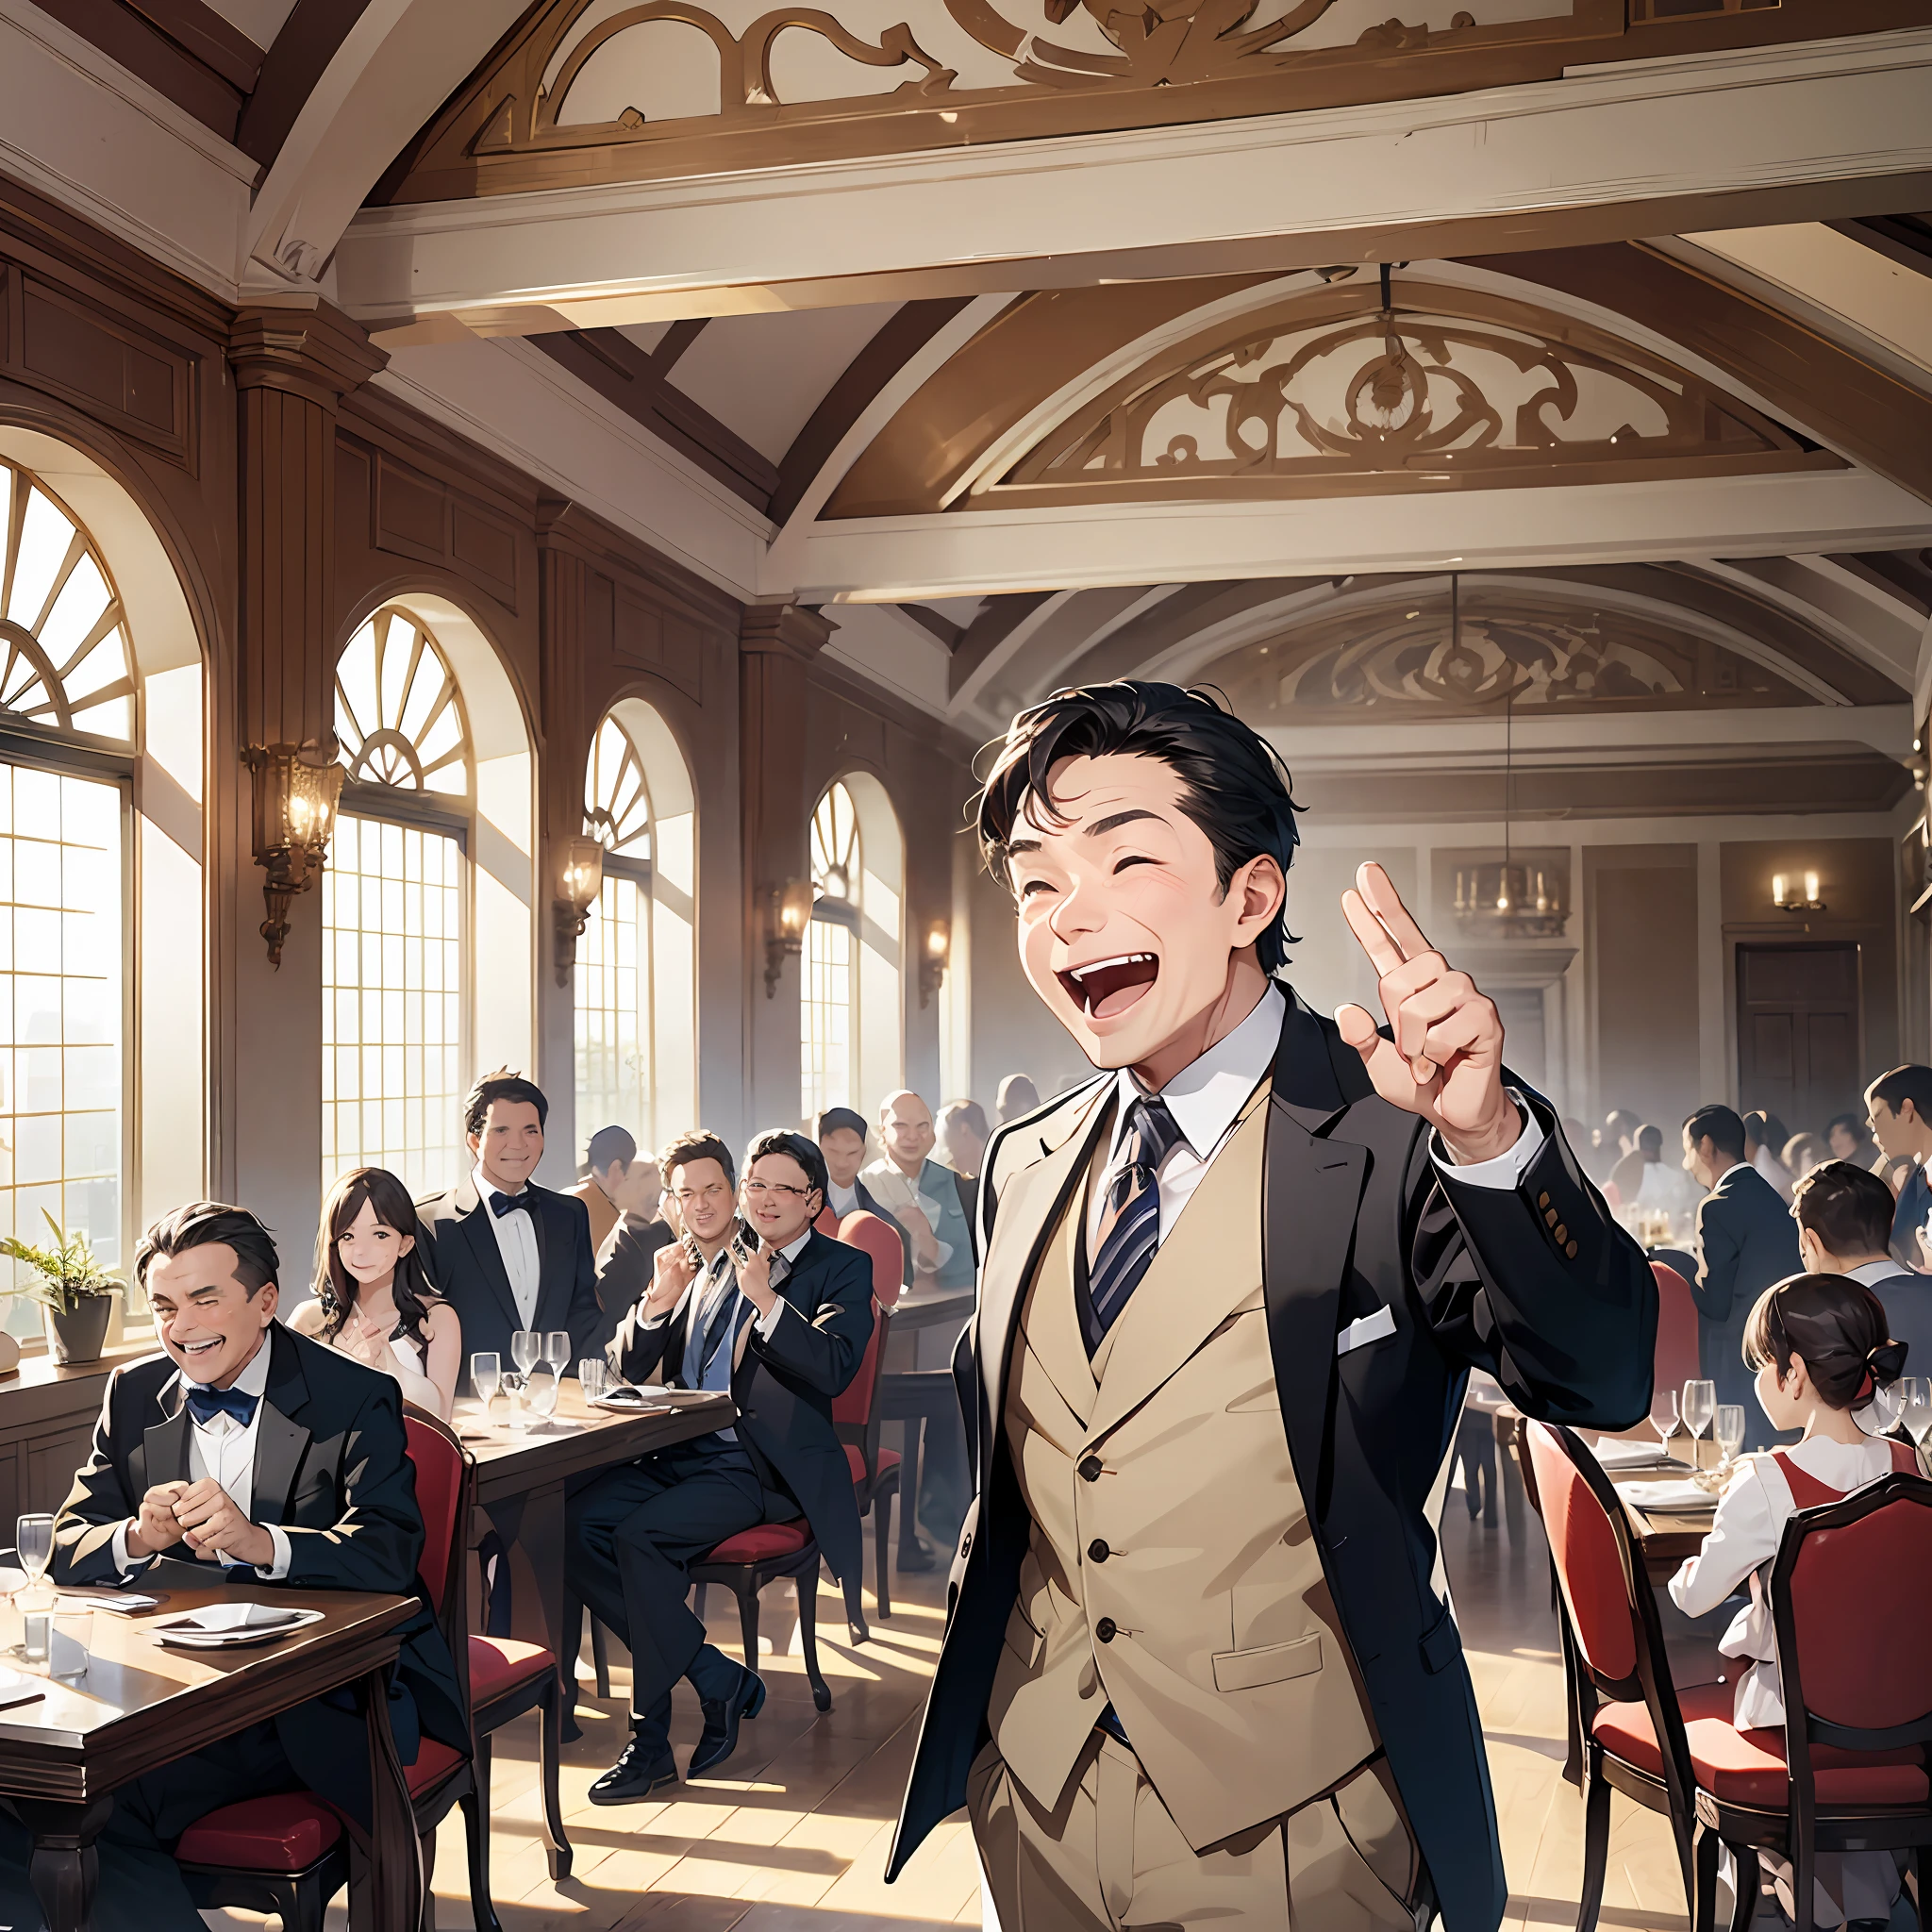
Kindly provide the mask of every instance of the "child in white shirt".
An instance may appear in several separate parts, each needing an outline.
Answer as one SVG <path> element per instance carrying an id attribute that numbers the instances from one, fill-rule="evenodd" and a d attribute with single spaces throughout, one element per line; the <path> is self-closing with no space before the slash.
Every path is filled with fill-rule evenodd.
<path id="1" fill-rule="evenodd" d="M 1774 1430 L 1804 1429 L 1798 1444 L 1743 1459 L 1720 1499 L 1712 1530 L 1669 1583 L 1671 1599 L 1690 1617 L 1705 1616 L 1748 1582 L 1749 1600 L 1720 1641 L 1720 1653 L 1742 1661 L 1732 1719 L 1740 1729 L 1781 1728 L 1785 1723 L 1768 1586 L 1785 1524 L 1797 1510 L 1831 1502 L 1897 1469 L 1918 1473 L 1910 1446 L 1865 1434 L 1854 1414 L 1903 1371 L 1906 1348 L 1890 1339 L 1884 1306 L 1870 1289 L 1845 1275 L 1805 1274 L 1790 1277 L 1762 1293 L 1747 1321 L 1742 1351 L 1756 1374 L 1757 1397 Z M 1889 1852 L 1820 1857 L 1813 1914 L 1817 1925 L 1885 1924 L 1899 1888 L 1897 1865 Z M 1784 1906 L 1790 1910 L 1790 1866 L 1773 1855 L 1759 1854 Z"/>

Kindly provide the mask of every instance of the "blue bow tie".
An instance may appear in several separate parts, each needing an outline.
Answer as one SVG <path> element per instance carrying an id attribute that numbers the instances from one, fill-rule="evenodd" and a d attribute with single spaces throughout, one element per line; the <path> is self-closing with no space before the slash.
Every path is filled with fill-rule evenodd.
<path id="1" fill-rule="evenodd" d="M 219 1414 L 226 1414 L 244 1429 L 253 1422 L 259 1398 L 236 1389 L 216 1389 L 191 1385 L 187 1391 L 187 1407 L 195 1424 L 207 1425 Z"/>
<path id="2" fill-rule="evenodd" d="M 526 1190 L 513 1196 L 493 1190 L 490 1197 L 492 1213 L 500 1218 L 511 1211 L 519 1209 L 529 1211 L 532 1207 L 530 1191 Z"/>

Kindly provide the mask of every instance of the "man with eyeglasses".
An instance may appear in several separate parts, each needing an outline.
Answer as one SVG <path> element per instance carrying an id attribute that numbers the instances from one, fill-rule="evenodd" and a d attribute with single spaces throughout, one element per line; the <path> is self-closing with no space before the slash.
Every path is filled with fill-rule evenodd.
<path id="1" fill-rule="evenodd" d="M 756 1716 L 765 1698 L 763 1680 L 713 1646 L 687 1603 L 689 1567 L 722 1541 L 759 1523 L 805 1519 L 836 1577 L 857 1579 L 862 1557 L 854 1485 L 830 1407 L 859 1368 L 873 1324 L 870 1258 L 813 1230 L 828 1184 L 822 1152 L 799 1133 L 765 1132 L 753 1141 L 735 1218 L 733 1157 L 717 1136 L 693 1131 L 665 1149 L 661 1163 L 687 1238 L 658 1250 L 650 1285 L 623 1319 L 607 1357 L 621 1378 L 730 1393 L 739 1414 L 735 1424 L 600 1474 L 568 1503 L 566 1574 L 569 1590 L 628 1646 L 633 1663 L 631 1738 L 615 1765 L 591 1787 L 591 1802 L 608 1806 L 644 1799 L 679 1777 L 668 1740 L 674 1684 L 687 1676 L 699 1696 L 704 1726 L 688 1774 L 710 1773 L 733 1754 L 742 1719 Z"/>

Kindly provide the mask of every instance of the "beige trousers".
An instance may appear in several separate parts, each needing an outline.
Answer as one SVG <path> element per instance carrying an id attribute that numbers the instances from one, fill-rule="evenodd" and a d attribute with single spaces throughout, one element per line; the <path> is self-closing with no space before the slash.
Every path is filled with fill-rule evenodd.
<path id="1" fill-rule="evenodd" d="M 1379 1763 L 1361 1770 L 1333 1793 L 1198 1853 L 1187 1843 L 1130 1749 L 1098 1732 L 1057 1807 L 1044 1811 L 1014 1780 L 992 1744 L 982 1750 L 968 1777 L 968 1808 L 1002 1932 L 1142 1932 L 1213 1924 L 1222 1932 L 1283 1927 L 1285 1932 L 1413 1932 L 1417 1862 L 1409 1834 Z"/>

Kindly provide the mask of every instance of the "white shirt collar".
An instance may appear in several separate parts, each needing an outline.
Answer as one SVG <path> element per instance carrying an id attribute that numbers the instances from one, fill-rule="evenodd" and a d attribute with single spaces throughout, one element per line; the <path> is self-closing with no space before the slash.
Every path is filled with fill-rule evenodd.
<path id="1" fill-rule="evenodd" d="M 494 1212 L 490 1197 L 496 1192 L 509 1193 L 487 1176 L 479 1162 L 473 1170 L 472 1182 L 480 1203 L 491 1208 L 492 1216 Z M 523 1191 L 527 1192 L 532 1183 L 527 1178 L 523 1185 Z M 511 1211 L 525 1212 L 525 1208 L 520 1208 Z"/>
<path id="2" fill-rule="evenodd" d="M 1871 1288 L 1882 1281 L 1888 1280 L 1906 1272 L 1894 1261 L 1888 1258 L 1865 1263 L 1847 1271 L 1845 1277 Z"/>
<path id="3" fill-rule="evenodd" d="M 1256 1007 L 1239 1025 L 1174 1076 L 1160 1091 L 1160 1096 L 1196 1157 L 1206 1160 L 1232 1126 L 1245 1102 L 1268 1072 L 1278 1047 L 1287 1003 L 1279 984 L 1272 981 Z M 1118 1152 L 1130 1105 L 1145 1091 L 1129 1068 L 1117 1074 L 1117 1095 L 1110 1155 Z"/>
<path id="4" fill-rule="evenodd" d="M 230 1386 L 237 1391 L 258 1399 L 264 1394 L 271 1362 L 273 1333 L 272 1328 L 264 1337 L 255 1355 L 238 1375 Z M 192 1380 L 183 1370 L 175 1377 L 176 1384 L 182 1391 L 208 1386 Z"/>
<path id="5" fill-rule="evenodd" d="M 814 1230 L 808 1223 L 806 1229 L 791 1242 L 778 1251 L 788 1261 L 795 1264 L 796 1258 L 804 1247 L 809 1241 Z"/>

